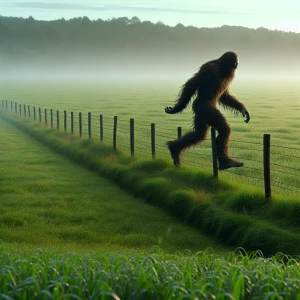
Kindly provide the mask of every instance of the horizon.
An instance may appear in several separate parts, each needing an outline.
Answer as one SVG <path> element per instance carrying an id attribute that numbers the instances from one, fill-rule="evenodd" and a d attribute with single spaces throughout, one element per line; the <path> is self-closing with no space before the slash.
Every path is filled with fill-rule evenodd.
<path id="1" fill-rule="evenodd" d="M 226 5 L 221 0 L 217 0 L 212 3 L 201 3 L 197 0 L 185 0 L 187 1 L 175 0 L 171 1 L 167 0 L 158 1 L 140 0 L 121 0 L 113 1 L 103 0 L 101 4 L 94 0 L 66 0 L 62 2 L 56 2 L 51 0 L 35 1 L 20 0 L 16 1 L 6 0 L 2 0 L 0 6 L 2 16 L 9 17 L 18 17 L 27 18 L 31 16 L 36 20 L 52 21 L 64 18 L 68 20 L 73 18 L 86 17 L 92 20 L 102 19 L 107 20 L 114 18 L 126 17 L 130 19 L 136 16 L 142 21 L 149 21 L 153 23 L 161 22 L 166 25 L 173 26 L 179 24 L 201 28 L 218 28 L 224 26 L 239 26 L 254 29 L 262 27 L 271 30 L 276 30 L 288 32 L 300 33 L 300 21 L 297 19 L 300 11 L 300 4 L 295 0 L 277 1 L 274 3 L 268 0 L 263 3 L 259 0 L 245 1 L 242 4 L 235 0 L 226 1 Z"/>
<path id="2" fill-rule="evenodd" d="M 199 29 L 218 29 L 224 27 L 237 27 L 244 28 L 252 30 L 265 29 L 271 31 L 277 31 L 287 33 L 300 34 L 300 32 L 288 31 L 280 29 L 271 29 L 266 27 L 260 26 L 262 27 L 253 28 L 245 26 L 239 25 L 227 25 L 225 24 L 220 26 L 212 27 L 198 27 L 194 25 L 185 25 L 181 23 L 176 24 L 174 25 L 170 25 L 161 21 L 156 22 L 156 23 L 149 20 L 143 20 L 138 17 L 139 16 L 134 16 L 133 18 L 135 17 L 139 19 L 141 23 L 144 22 L 151 22 L 152 24 L 161 23 L 166 26 L 172 27 L 176 27 L 176 25 L 180 24 L 187 28 L 189 27 L 193 27 Z M 62 18 L 47 20 L 37 19 L 32 16 L 25 17 L 5 16 L 0 14 L 0 17 L 7 18 L 16 18 L 25 19 L 34 18 L 32 19 L 36 21 L 53 22 L 58 21 L 63 19 L 66 21 L 83 18 L 88 18 L 91 22 L 96 21 L 100 19 L 104 21 L 108 22 L 114 19 L 122 18 L 126 18 L 131 19 L 126 16 L 122 16 L 110 19 L 101 19 L 102 18 L 96 19 L 91 19 L 87 16 L 84 15 L 67 19 L 68 18 Z"/>

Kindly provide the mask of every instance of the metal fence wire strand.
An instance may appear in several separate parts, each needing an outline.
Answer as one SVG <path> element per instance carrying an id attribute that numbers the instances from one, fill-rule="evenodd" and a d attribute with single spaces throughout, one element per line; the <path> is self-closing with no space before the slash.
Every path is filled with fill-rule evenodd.
<path id="1" fill-rule="evenodd" d="M 275 174 L 271 184 L 278 188 L 298 192 L 300 189 L 300 168 L 297 167 L 300 152 L 300 148 L 276 145 L 271 145 L 272 151 L 272 160 L 281 160 L 287 162 L 287 164 L 281 164 L 271 161 L 271 172 Z M 247 157 L 240 160 L 247 162 L 243 168 L 223 170 L 222 173 L 247 179 L 253 179 L 263 184 L 264 179 L 263 158 L 263 150 L 262 143 L 254 141 L 230 140 L 230 149 L 234 150 L 237 154 L 242 156 L 241 151 L 247 151 Z M 58 110 L 27 105 L 11 102 L 6 109 L 5 105 L 1 108 L 8 113 L 14 114 L 19 117 L 30 119 L 56 129 L 64 130 L 64 110 Z M 91 124 L 89 124 L 88 117 L 88 112 L 81 112 L 81 122 L 82 138 L 88 138 L 89 134 L 89 127 L 91 130 L 91 137 L 99 139 L 101 132 L 108 143 L 113 142 L 113 136 L 115 120 L 115 116 L 105 116 L 102 114 L 91 113 Z M 186 163 L 192 166 L 200 166 L 206 169 L 212 169 L 211 138 L 207 138 L 198 146 L 182 153 L 182 160 Z M 146 123 L 140 120 L 134 120 L 134 155 L 147 156 L 151 157 L 152 153 L 151 127 L 153 123 Z M 167 128 L 160 124 L 155 124 L 155 146 L 156 156 L 163 156 L 171 159 L 168 147 L 167 142 L 178 138 L 179 128 L 182 135 L 191 130 L 191 128 L 186 129 L 181 127 L 173 128 Z M 130 119 L 122 116 L 117 119 L 117 148 L 130 152 L 131 148 Z M 78 110 L 73 110 L 73 120 L 67 110 L 67 126 L 65 126 L 65 131 L 71 133 L 71 122 L 73 122 L 73 134 L 80 135 L 80 119 Z M 280 176 L 286 176 L 281 178 L 290 183 L 281 182 Z M 100 115 L 102 118 L 102 132 L 100 126 Z M 261 148 L 254 148 L 256 144 Z M 241 144 L 247 145 L 243 148 Z M 239 160 L 235 155 L 233 158 Z M 291 151 L 296 151 L 296 153 L 291 153 Z"/>

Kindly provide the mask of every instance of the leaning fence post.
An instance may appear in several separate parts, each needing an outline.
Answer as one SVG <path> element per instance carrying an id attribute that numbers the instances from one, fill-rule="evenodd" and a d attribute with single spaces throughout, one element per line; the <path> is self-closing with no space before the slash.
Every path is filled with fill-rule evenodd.
<path id="1" fill-rule="evenodd" d="M 114 152 L 116 150 L 116 146 L 117 140 L 116 141 L 117 137 L 117 116 L 114 116 L 114 120 L 113 135 L 113 148 Z"/>
<path id="2" fill-rule="evenodd" d="M 90 140 L 91 138 L 91 112 L 88 112 L 88 134 Z"/>
<path id="3" fill-rule="evenodd" d="M 151 145 L 152 157 L 154 160 L 156 155 L 155 151 L 155 147 L 156 149 L 155 144 L 155 123 L 151 123 Z"/>
<path id="4" fill-rule="evenodd" d="M 263 139 L 263 153 L 264 173 L 264 178 L 265 194 L 265 198 L 269 201 L 271 201 L 271 183 L 270 164 L 270 134 L 264 134 Z"/>
<path id="5" fill-rule="evenodd" d="M 100 114 L 100 141 L 103 141 L 103 116 L 104 115 Z"/>
<path id="6" fill-rule="evenodd" d="M 132 117 L 130 120 L 130 147 L 131 155 L 133 158 L 134 154 L 134 120 Z"/>
<path id="7" fill-rule="evenodd" d="M 211 134 L 212 152 L 213 170 L 213 176 L 216 178 L 218 178 L 218 168 L 217 153 L 216 136 L 216 132 L 215 128 L 211 127 Z"/>
<path id="8" fill-rule="evenodd" d="M 73 136 L 74 132 L 74 115 L 72 111 L 71 113 L 71 133 Z"/>
<path id="9" fill-rule="evenodd" d="M 79 112 L 79 134 L 81 138 L 82 136 L 82 114 L 83 113 Z"/>

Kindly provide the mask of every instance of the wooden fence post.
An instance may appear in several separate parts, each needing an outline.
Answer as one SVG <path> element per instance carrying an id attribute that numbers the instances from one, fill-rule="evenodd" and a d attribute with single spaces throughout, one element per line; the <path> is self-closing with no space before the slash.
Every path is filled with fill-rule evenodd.
<path id="1" fill-rule="evenodd" d="M 59 112 L 57 109 L 57 117 L 56 115 L 57 121 L 57 129 L 59 129 Z"/>
<path id="2" fill-rule="evenodd" d="M 82 114 L 83 113 L 79 112 L 79 134 L 81 138 L 82 136 Z"/>
<path id="3" fill-rule="evenodd" d="M 182 134 L 182 127 L 178 127 L 177 130 L 177 135 L 178 139 L 181 138 Z"/>
<path id="4" fill-rule="evenodd" d="M 41 108 L 39 106 L 39 120 L 41 123 Z"/>
<path id="5" fill-rule="evenodd" d="M 15 114 L 17 114 L 18 113 L 17 108 L 18 106 L 16 101 L 15 104 Z"/>
<path id="6" fill-rule="evenodd" d="M 152 158 L 155 159 L 156 153 L 155 138 L 155 123 L 151 123 L 151 144 Z"/>
<path id="7" fill-rule="evenodd" d="M 21 104 L 19 105 L 19 109 L 20 117 L 22 115 L 22 111 Z"/>
<path id="8" fill-rule="evenodd" d="M 11 105 L 11 114 L 13 110 L 13 103 L 14 102 L 10 101 Z"/>
<path id="9" fill-rule="evenodd" d="M 71 113 L 71 133 L 73 136 L 74 132 L 74 115 L 72 111 Z"/>
<path id="10" fill-rule="evenodd" d="M 212 152 L 213 170 L 213 176 L 216 178 L 218 178 L 218 166 L 217 153 L 216 136 L 216 132 L 215 128 L 211 127 L 211 134 Z"/>
<path id="11" fill-rule="evenodd" d="M 88 112 L 88 134 L 90 140 L 91 138 L 91 112 Z"/>
<path id="12" fill-rule="evenodd" d="M 6 112 L 8 109 L 8 105 L 7 100 L 5 100 L 6 106 Z"/>
<path id="13" fill-rule="evenodd" d="M 26 117 L 26 105 L 23 106 L 24 114 L 25 119 Z"/>
<path id="14" fill-rule="evenodd" d="M 67 113 L 65 109 L 64 111 L 64 129 L 65 133 L 67 129 Z"/>
<path id="15" fill-rule="evenodd" d="M 130 120 L 130 145 L 131 157 L 135 156 L 134 155 L 134 120 L 132 117 Z"/>
<path id="16" fill-rule="evenodd" d="M 103 141 L 103 116 L 104 115 L 100 114 L 100 141 Z"/>
<path id="17" fill-rule="evenodd" d="M 270 134 L 264 134 L 263 139 L 263 153 L 264 173 L 264 178 L 265 194 L 265 198 L 269 201 L 271 201 L 271 183 L 270 164 Z"/>
<path id="18" fill-rule="evenodd" d="M 34 105 L 34 121 L 36 121 L 36 107 Z"/>
<path id="19" fill-rule="evenodd" d="M 4 109 L 4 100 L 2 100 L 2 109 Z"/>
<path id="20" fill-rule="evenodd" d="M 50 118 L 51 128 L 53 128 L 53 109 L 50 109 Z"/>
<path id="21" fill-rule="evenodd" d="M 48 123 L 47 120 L 48 122 L 47 117 L 47 109 L 44 109 L 45 115 L 45 123 L 46 127 Z"/>
<path id="22" fill-rule="evenodd" d="M 117 116 L 114 116 L 114 120 L 113 135 L 113 150 L 116 151 L 117 139 Z"/>
<path id="23" fill-rule="evenodd" d="M 31 118 L 31 116 L 30 105 L 28 105 L 28 117 Z"/>

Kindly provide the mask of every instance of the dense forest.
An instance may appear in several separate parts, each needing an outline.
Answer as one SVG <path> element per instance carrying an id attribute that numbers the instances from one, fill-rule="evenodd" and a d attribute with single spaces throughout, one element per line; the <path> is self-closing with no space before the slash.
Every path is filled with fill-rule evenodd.
<path id="1" fill-rule="evenodd" d="M 108 20 L 90 20 L 86 17 L 67 20 L 63 19 L 52 21 L 38 21 L 31 17 L 27 18 L 6 17 L 0 16 L 0 76 L 32 75 L 43 76 L 71 75 L 78 76 L 96 76 L 111 77 L 115 76 L 158 77 L 188 76 L 194 73 L 203 62 L 217 58 L 227 51 L 235 51 L 239 56 L 240 62 L 239 71 L 242 76 L 292 76 L 299 75 L 300 65 L 300 34 L 277 31 L 271 31 L 264 28 L 252 29 L 234 26 L 223 26 L 219 28 L 198 28 L 190 26 L 186 27 L 181 24 L 171 27 L 160 22 L 155 24 L 148 21 L 141 21 L 136 17 L 129 19 L 125 17 Z"/>

